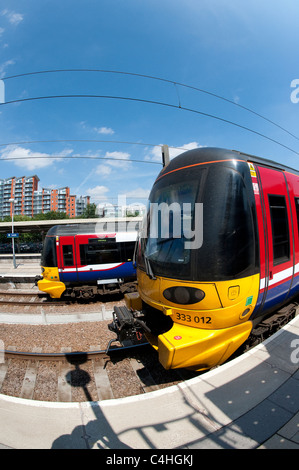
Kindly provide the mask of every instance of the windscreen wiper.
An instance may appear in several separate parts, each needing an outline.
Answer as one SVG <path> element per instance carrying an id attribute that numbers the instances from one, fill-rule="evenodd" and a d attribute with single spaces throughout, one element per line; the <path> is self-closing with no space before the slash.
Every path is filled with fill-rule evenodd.
<path id="1" fill-rule="evenodd" d="M 149 260 L 144 253 L 143 257 L 144 256 L 145 267 L 146 273 L 150 279 L 156 280 L 156 278 L 152 269 L 151 264 Z"/>

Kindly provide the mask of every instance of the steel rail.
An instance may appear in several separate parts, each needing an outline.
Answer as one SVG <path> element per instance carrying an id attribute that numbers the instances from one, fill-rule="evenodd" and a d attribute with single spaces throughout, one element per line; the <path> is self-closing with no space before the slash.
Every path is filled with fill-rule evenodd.
<path id="1" fill-rule="evenodd" d="M 44 305 L 52 306 L 62 305 L 60 306 L 68 305 L 68 304 L 62 301 L 60 302 L 55 302 L 57 301 L 50 302 L 39 300 L 33 302 L 27 301 L 15 301 L 0 299 L 0 304 L 4 304 L 18 306 L 29 306 Z"/>
<path id="2" fill-rule="evenodd" d="M 60 361 L 64 360 L 71 363 L 74 362 L 78 362 L 84 358 L 84 362 L 101 357 L 109 359 L 110 358 L 110 354 L 121 353 L 132 350 L 142 347 L 149 346 L 149 343 L 145 342 L 144 343 L 128 345 L 129 346 L 109 347 L 105 350 L 87 351 L 61 352 L 59 353 L 45 353 L 24 351 L 6 350 L 0 350 L 0 356 L 4 355 L 5 358 L 10 359 L 28 360 L 41 361 Z"/>
<path id="3" fill-rule="evenodd" d="M 68 305 L 69 301 L 60 300 L 58 301 L 54 301 L 49 299 L 47 294 L 38 293 L 32 292 L 33 293 L 27 292 L 14 292 L 0 291 L 0 297 L 2 297 L 0 300 L 0 304 L 19 305 L 27 305 L 31 306 L 38 305 Z M 5 297 L 11 297 L 9 298 L 18 297 L 36 297 L 36 301 L 16 300 L 5 300 Z M 44 301 L 39 299 L 44 298 Z"/>

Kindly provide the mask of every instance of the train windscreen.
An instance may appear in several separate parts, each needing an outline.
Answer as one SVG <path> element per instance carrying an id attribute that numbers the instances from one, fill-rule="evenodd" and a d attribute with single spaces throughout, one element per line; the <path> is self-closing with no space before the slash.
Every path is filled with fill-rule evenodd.
<path id="1" fill-rule="evenodd" d="M 184 280 L 211 281 L 231 279 L 235 277 L 243 277 L 254 274 L 256 265 L 255 248 L 254 218 L 245 183 L 241 174 L 234 168 L 219 163 L 200 167 L 184 168 L 167 175 L 157 181 L 151 192 L 148 210 L 138 252 L 138 264 L 140 268 L 155 275 Z"/>
<path id="2" fill-rule="evenodd" d="M 47 267 L 57 267 L 56 248 L 55 237 L 46 237 L 44 243 L 41 259 L 41 265 Z"/>

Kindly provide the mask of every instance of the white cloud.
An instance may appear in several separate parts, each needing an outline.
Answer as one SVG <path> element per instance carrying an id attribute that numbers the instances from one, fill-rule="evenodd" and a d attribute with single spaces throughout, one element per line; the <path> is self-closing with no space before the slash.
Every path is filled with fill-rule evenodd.
<path id="1" fill-rule="evenodd" d="M 140 187 L 135 189 L 134 189 L 121 194 L 120 196 L 123 197 L 130 198 L 134 198 L 139 199 L 137 198 L 144 199 L 148 199 L 150 193 L 150 189 L 145 189 Z"/>
<path id="2" fill-rule="evenodd" d="M 104 157 L 108 160 L 103 163 L 97 166 L 96 170 L 96 174 L 98 174 L 103 177 L 107 177 L 112 173 L 113 169 L 117 169 L 117 171 L 126 171 L 130 169 L 131 165 L 130 158 L 130 154 L 125 152 L 113 151 L 115 152 L 106 152 Z"/>
<path id="3" fill-rule="evenodd" d="M 105 158 L 109 158 L 109 164 L 114 167 L 118 167 L 127 168 L 130 163 L 129 164 L 130 158 L 130 154 L 125 152 L 113 151 L 115 152 L 106 152 L 105 157 Z"/>
<path id="4" fill-rule="evenodd" d="M 23 15 L 19 13 L 16 13 L 7 9 L 5 9 L 1 11 L 1 16 L 5 16 L 11 24 L 16 25 L 23 21 Z"/>
<path id="5" fill-rule="evenodd" d="M 0 77 L 3 77 L 5 74 L 6 68 L 11 65 L 14 65 L 15 63 L 15 61 L 13 60 L 8 60 L 6 61 L 1 64 L 0 65 Z"/>
<path id="6" fill-rule="evenodd" d="M 105 177 L 110 175 L 112 171 L 112 168 L 106 165 L 102 164 L 101 164 L 97 166 L 96 170 L 96 174 L 100 175 L 101 176 Z"/>
<path id="7" fill-rule="evenodd" d="M 56 161 L 60 161 L 60 157 L 64 157 L 70 155 L 73 151 L 68 149 L 64 150 L 54 157 L 47 153 L 35 152 L 29 149 L 18 146 L 7 146 L 0 152 L 2 160 L 8 159 L 13 162 L 16 166 L 24 168 L 25 170 L 32 171 L 50 166 Z"/>
<path id="8" fill-rule="evenodd" d="M 104 127 L 99 128 L 95 127 L 93 129 L 96 133 L 100 134 L 113 135 L 115 132 L 112 128 Z"/>
<path id="9" fill-rule="evenodd" d="M 107 196 L 106 193 L 110 191 L 109 190 L 106 186 L 98 185 L 98 186 L 91 188 L 87 189 L 86 194 L 87 194 L 91 197 L 92 201 L 96 203 L 99 202 L 107 200 Z"/>
<path id="10" fill-rule="evenodd" d="M 19 14 L 20 13 L 15 13 L 11 12 L 9 15 L 9 20 L 11 24 L 15 24 L 15 25 L 19 24 L 22 20 L 23 22 L 23 15 Z"/>

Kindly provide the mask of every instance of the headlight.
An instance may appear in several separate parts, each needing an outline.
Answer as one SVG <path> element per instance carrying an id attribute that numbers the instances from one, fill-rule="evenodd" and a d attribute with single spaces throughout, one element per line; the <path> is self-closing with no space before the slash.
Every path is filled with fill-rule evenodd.
<path id="1" fill-rule="evenodd" d="M 174 286 L 176 287 L 171 287 L 164 290 L 163 295 L 167 300 L 173 303 L 188 305 L 186 304 L 192 304 L 200 302 L 205 296 L 205 292 L 200 289 L 195 288 L 191 287 L 179 286 Z"/>

